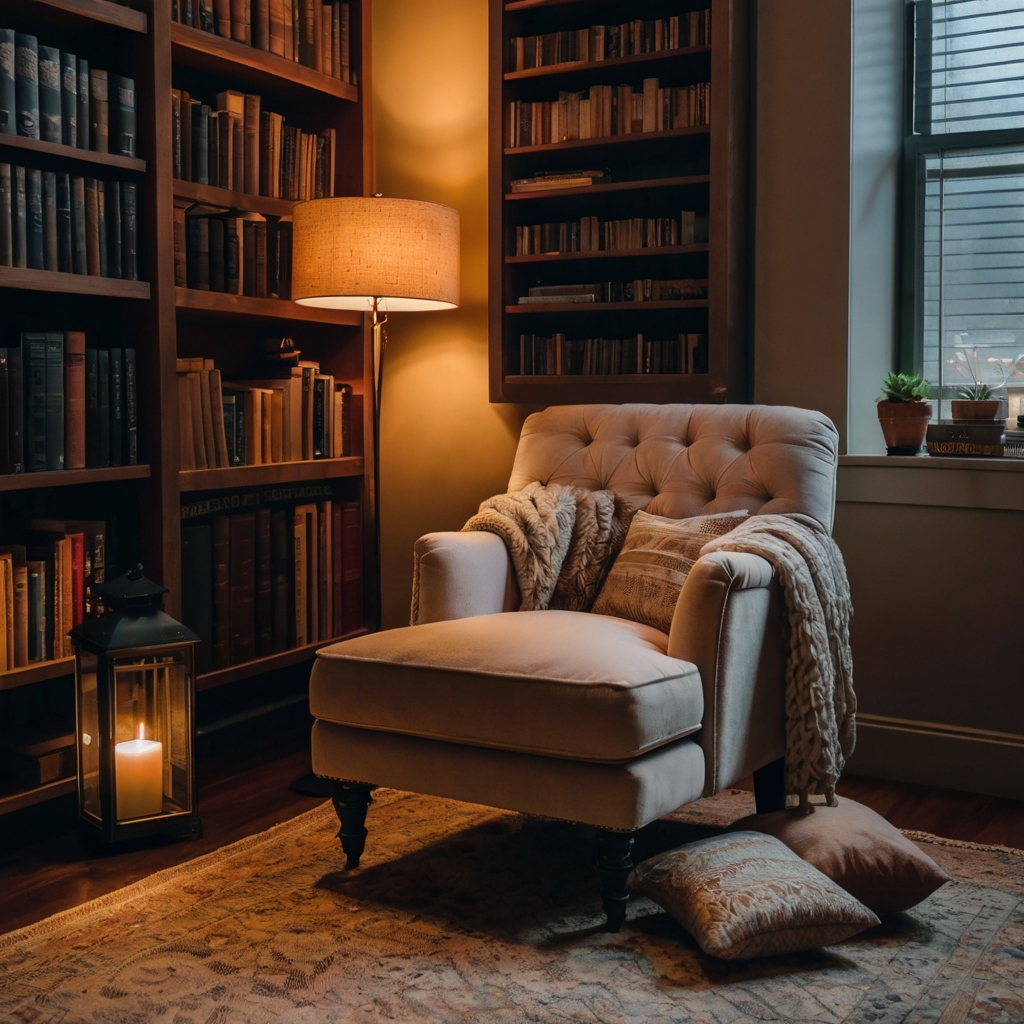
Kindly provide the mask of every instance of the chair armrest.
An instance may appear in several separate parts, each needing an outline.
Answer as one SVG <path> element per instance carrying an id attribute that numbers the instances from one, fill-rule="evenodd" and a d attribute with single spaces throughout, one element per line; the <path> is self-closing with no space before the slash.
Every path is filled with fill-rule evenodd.
<path id="1" fill-rule="evenodd" d="M 697 665 L 705 694 L 702 727 L 696 738 L 704 750 L 706 766 L 705 796 L 718 792 L 785 754 L 785 656 L 780 594 L 770 562 L 754 554 L 716 551 L 697 560 L 681 589 L 670 631 L 668 655 Z"/>
<path id="2" fill-rule="evenodd" d="M 415 543 L 411 625 L 517 610 L 521 602 L 513 568 L 504 541 L 495 534 L 481 531 L 439 532 L 423 536 Z"/>

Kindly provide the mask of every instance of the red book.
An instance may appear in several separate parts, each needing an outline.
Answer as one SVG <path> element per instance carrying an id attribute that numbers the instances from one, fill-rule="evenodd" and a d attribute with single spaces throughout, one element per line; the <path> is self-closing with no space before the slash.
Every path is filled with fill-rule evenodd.
<path id="1" fill-rule="evenodd" d="M 83 623 L 85 610 L 85 537 L 83 533 L 75 533 L 67 536 L 71 543 L 71 575 L 72 597 L 72 622 L 70 628 Z"/>
<path id="2" fill-rule="evenodd" d="M 347 634 L 363 627 L 362 535 L 361 510 L 359 502 L 342 502 L 342 559 L 343 565 L 342 598 L 343 616 L 342 621 L 343 633 Z"/>

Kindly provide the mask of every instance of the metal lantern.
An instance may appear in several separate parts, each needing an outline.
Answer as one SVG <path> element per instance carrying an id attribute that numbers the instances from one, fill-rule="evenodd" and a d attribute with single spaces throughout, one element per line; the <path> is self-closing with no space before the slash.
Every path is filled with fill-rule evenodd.
<path id="1" fill-rule="evenodd" d="M 200 638 L 160 609 L 166 589 L 145 577 L 140 565 L 123 576 L 93 588 L 105 610 L 100 616 L 87 618 L 70 633 L 75 648 L 79 813 L 84 831 L 109 843 L 155 834 L 189 838 L 201 837 L 194 761 L 195 701 L 194 646 Z"/>

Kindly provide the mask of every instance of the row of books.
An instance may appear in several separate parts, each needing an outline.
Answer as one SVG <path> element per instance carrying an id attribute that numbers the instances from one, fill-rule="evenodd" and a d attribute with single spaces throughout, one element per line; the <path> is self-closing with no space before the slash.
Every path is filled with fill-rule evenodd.
<path id="1" fill-rule="evenodd" d="M 259 367 L 249 379 L 225 381 L 210 359 L 186 358 L 177 360 L 178 381 L 181 469 L 200 469 L 263 464 L 347 456 L 351 454 L 351 427 L 352 387 L 320 372 L 318 363 L 306 362 L 293 367 Z"/>
<path id="2" fill-rule="evenodd" d="M 234 514 L 185 518 L 182 529 L 183 622 L 202 638 L 195 655 L 199 674 L 354 632 L 363 627 L 361 510 L 358 502 L 323 497 L 318 500 L 280 502 L 283 493 L 267 495 L 267 502 Z M 329 487 L 295 489 L 330 493 Z"/>
<path id="3" fill-rule="evenodd" d="M 134 79 L 90 67 L 87 60 L 54 47 L 38 45 L 37 37 L 0 28 L 0 131 L 77 148 L 132 157 L 136 155 L 136 94 Z"/>
<path id="4" fill-rule="evenodd" d="M 292 223 L 290 218 L 268 218 L 254 213 L 221 217 L 189 216 L 181 205 L 176 205 L 174 215 L 174 260 L 176 285 L 197 289 L 264 298 L 290 299 L 291 285 Z"/>
<path id="5" fill-rule="evenodd" d="M 680 16 L 650 20 L 637 19 L 622 24 L 596 25 L 579 29 L 513 37 L 509 40 L 508 71 L 512 72 L 570 62 L 596 62 L 628 56 L 711 44 L 711 18 L 709 10 L 689 11 Z"/>
<path id="6" fill-rule="evenodd" d="M 585 187 L 609 183 L 613 180 L 610 171 L 606 169 L 592 169 L 588 170 L 560 171 L 540 171 L 529 177 L 510 180 L 510 189 L 513 194 L 538 192 Z"/>
<path id="7" fill-rule="evenodd" d="M 583 339 L 568 339 L 561 332 L 548 336 L 520 334 L 518 372 L 524 375 L 707 374 L 707 336 L 699 333 L 680 334 L 674 339 L 646 339 L 641 333 L 626 339 L 593 338 Z"/>
<path id="8" fill-rule="evenodd" d="M 931 456 L 996 457 L 1024 458 L 1024 431 L 1007 428 L 1005 420 L 998 419 L 982 421 L 946 420 L 928 424 L 926 436 L 926 449 Z"/>
<path id="9" fill-rule="evenodd" d="M 529 287 L 527 295 L 518 297 L 518 305 L 617 303 L 627 302 L 690 300 L 707 298 L 708 288 L 708 279 L 637 279 L 630 281 L 613 281 L 598 283 L 542 285 Z"/>
<path id="10" fill-rule="evenodd" d="M 0 162 L 0 265 L 138 281 L 138 209 L 137 186 L 130 182 L 107 181 Z"/>
<path id="11" fill-rule="evenodd" d="M 185 90 L 172 89 L 172 139 L 173 173 L 175 178 L 251 194 L 291 200 L 302 200 L 331 197 L 334 193 L 337 142 L 335 129 L 330 128 L 318 134 L 307 133 L 287 123 L 282 115 L 261 109 L 261 97 L 230 90 L 217 94 L 215 108 L 194 98 Z"/>
<path id="12" fill-rule="evenodd" d="M 345 82 L 356 84 L 356 76 L 351 66 L 351 27 L 350 4 L 337 2 L 322 4 L 317 0 L 171 0 L 172 20 L 278 55 Z"/>
<path id="13" fill-rule="evenodd" d="M 512 255 L 517 256 L 573 252 L 583 252 L 685 245 L 708 241 L 708 224 L 707 215 L 683 210 L 680 219 L 669 217 L 636 217 L 603 221 L 594 216 L 586 216 L 577 221 L 515 226 Z"/>
<path id="14" fill-rule="evenodd" d="M 8 671 L 35 662 L 67 657 L 73 653 L 67 633 L 87 615 L 100 610 L 93 599 L 92 586 L 105 580 L 107 523 L 99 521 L 33 519 L 26 543 L 0 545 L 0 671 Z"/>
<path id="15" fill-rule="evenodd" d="M 594 85 L 586 92 L 560 92 L 557 101 L 509 101 L 506 138 L 509 148 L 549 144 L 565 141 L 664 131 L 670 129 L 710 124 L 710 82 L 678 87 L 660 87 L 658 78 L 644 79 L 642 90 L 634 90 L 631 85 Z"/>
<path id="16" fill-rule="evenodd" d="M 0 474 L 52 471 L 138 464 L 136 349 L 87 347 L 84 331 L 52 332 L 22 332 L 17 344 L 0 349 Z"/>

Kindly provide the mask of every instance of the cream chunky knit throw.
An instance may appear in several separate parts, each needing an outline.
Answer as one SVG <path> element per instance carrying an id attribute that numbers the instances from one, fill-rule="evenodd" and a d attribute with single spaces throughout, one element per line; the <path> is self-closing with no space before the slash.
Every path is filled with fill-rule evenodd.
<path id="1" fill-rule="evenodd" d="M 713 551 L 733 551 L 757 554 L 771 563 L 779 580 L 788 626 L 788 658 L 786 674 L 786 794 L 797 794 L 802 809 L 810 811 L 809 796 L 822 793 L 831 806 L 835 806 L 835 787 L 846 761 L 854 750 L 856 699 L 853 689 L 849 629 L 852 608 L 848 582 L 841 553 L 827 531 L 816 519 L 800 514 L 783 515 L 755 515 L 730 532 L 709 542 L 701 551 L 702 556 Z"/>

